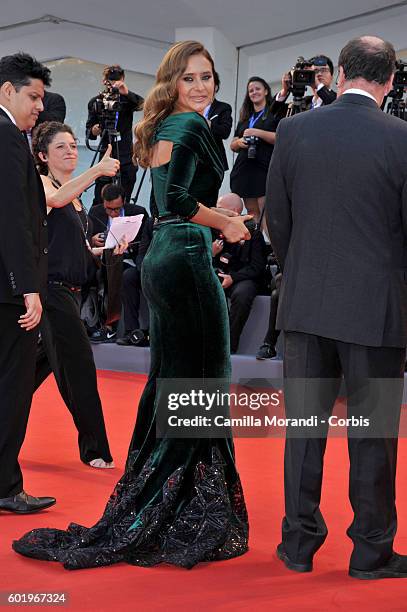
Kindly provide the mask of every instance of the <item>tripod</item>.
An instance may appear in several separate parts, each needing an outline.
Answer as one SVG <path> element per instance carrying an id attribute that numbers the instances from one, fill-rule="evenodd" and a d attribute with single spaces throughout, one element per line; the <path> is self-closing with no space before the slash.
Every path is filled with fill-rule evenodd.
<path id="1" fill-rule="evenodd" d="M 305 91 L 305 85 L 300 87 L 293 87 L 292 90 L 293 100 L 288 104 L 287 117 L 289 117 L 300 113 L 306 110 Z"/>
<path id="2" fill-rule="evenodd" d="M 387 106 L 386 112 L 403 120 L 407 120 L 406 109 L 406 102 L 404 98 L 404 86 L 403 88 L 399 88 L 389 93 L 390 100 Z"/>

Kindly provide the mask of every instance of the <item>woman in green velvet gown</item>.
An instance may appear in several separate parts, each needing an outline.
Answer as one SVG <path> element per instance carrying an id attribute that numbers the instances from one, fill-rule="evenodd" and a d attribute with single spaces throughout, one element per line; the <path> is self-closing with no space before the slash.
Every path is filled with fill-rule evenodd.
<path id="1" fill-rule="evenodd" d="M 143 121 L 136 128 L 138 161 L 151 167 L 154 215 L 157 219 L 150 248 L 143 262 L 142 283 L 150 307 L 151 371 L 139 405 L 136 426 L 130 446 L 125 472 L 111 496 L 101 519 L 91 529 L 72 523 L 66 531 L 54 529 L 34 529 L 12 544 L 15 551 L 30 557 L 62 562 L 67 569 L 103 566 L 125 561 L 132 564 L 148 566 L 163 562 L 189 568 L 199 562 L 232 558 L 247 552 L 248 522 L 242 489 L 235 465 L 232 438 L 176 438 L 156 436 L 157 379 L 214 379 L 228 380 L 230 370 L 228 319 L 224 293 L 212 267 L 211 227 L 221 231 L 229 243 L 249 239 L 250 235 L 243 222 L 251 217 L 229 217 L 209 208 L 215 206 L 223 175 L 223 165 L 208 124 L 202 114 L 214 96 L 213 59 L 200 43 L 189 41 L 174 45 L 165 56 L 158 70 L 156 84 L 145 101 Z"/>

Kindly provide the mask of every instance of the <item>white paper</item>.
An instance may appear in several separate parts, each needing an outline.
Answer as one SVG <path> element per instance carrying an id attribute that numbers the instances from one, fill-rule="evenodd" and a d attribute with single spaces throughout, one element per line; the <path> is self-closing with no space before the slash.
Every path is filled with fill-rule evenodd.
<path id="1" fill-rule="evenodd" d="M 140 214 L 134 216 L 116 217 L 112 219 L 108 235 L 107 235 L 104 248 L 115 248 L 119 244 L 123 237 L 129 243 L 134 240 L 138 233 L 142 223 L 144 215 Z"/>

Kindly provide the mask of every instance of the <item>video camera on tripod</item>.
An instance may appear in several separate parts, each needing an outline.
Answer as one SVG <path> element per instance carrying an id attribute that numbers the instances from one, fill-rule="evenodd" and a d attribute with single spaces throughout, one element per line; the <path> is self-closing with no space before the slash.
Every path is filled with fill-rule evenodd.
<path id="1" fill-rule="evenodd" d="M 112 69 L 108 72 L 104 82 L 105 88 L 97 97 L 94 102 L 94 106 L 93 110 L 100 120 L 99 123 L 101 126 L 102 130 L 116 130 L 118 115 L 121 109 L 120 94 L 118 88 L 113 86 L 113 82 L 120 80 L 123 75 L 119 71 Z"/>
<path id="2" fill-rule="evenodd" d="M 96 160 L 98 154 L 102 154 L 108 143 L 112 145 L 112 156 L 119 160 L 119 153 L 118 144 L 120 140 L 120 134 L 117 127 L 121 105 L 119 88 L 115 87 L 113 83 L 123 78 L 123 72 L 111 67 L 105 75 L 104 83 L 105 88 L 95 99 L 93 105 L 93 111 L 97 117 L 101 129 L 100 142 L 96 148 L 91 146 L 89 142 L 89 135 L 85 140 L 87 148 L 95 153 L 90 165 L 92 167 Z M 112 182 L 121 186 L 121 176 L 119 171 L 113 180 L 100 178 L 100 182 Z"/>
<path id="3" fill-rule="evenodd" d="M 393 89 L 389 93 L 387 97 L 391 99 L 387 107 L 386 112 L 400 118 L 400 119 L 407 120 L 406 111 L 406 102 L 404 98 L 404 95 L 407 90 L 407 67 L 407 63 L 401 60 L 396 60 L 396 72 L 394 73 L 393 84 Z"/>
<path id="4" fill-rule="evenodd" d="M 289 88 L 294 97 L 301 98 L 305 97 L 305 91 L 308 86 L 313 87 L 315 83 L 315 72 L 312 68 L 313 62 L 309 60 L 305 60 L 304 57 L 300 56 L 290 72 L 289 71 L 290 79 Z"/>

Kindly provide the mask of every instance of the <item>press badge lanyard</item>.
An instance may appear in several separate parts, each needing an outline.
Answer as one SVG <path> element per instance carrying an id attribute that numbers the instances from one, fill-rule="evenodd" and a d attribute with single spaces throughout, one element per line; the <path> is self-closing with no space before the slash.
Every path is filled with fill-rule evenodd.
<path id="1" fill-rule="evenodd" d="M 258 115 L 253 114 L 250 118 L 249 121 L 249 128 L 253 128 L 254 125 L 260 117 L 264 114 L 265 110 L 264 108 Z"/>

